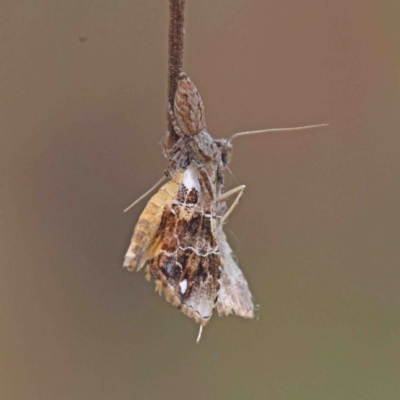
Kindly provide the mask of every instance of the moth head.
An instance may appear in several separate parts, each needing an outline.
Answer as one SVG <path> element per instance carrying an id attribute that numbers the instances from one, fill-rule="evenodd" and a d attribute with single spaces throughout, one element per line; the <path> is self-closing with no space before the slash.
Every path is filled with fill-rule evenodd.
<path id="1" fill-rule="evenodd" d="M 230 140 L 226 139 L 221 139 L 213 141 L 217 144 L 219 148 L 221 156 L 221 160 L 223 168 L 224 168 L 230 163 L 232 155 L 232 145 Z"/>
<path id="2" fill-rule="evenodd" d="M 190 136 L 196 135 L 203 131 L 207 131 L 204 112 L 204 106 L 200 95 L 194 83 L 182 72 L 179 77 L 178 85 L 175 93 L 174 104 L 174 115 L 177 126 L 185 136 Z"/>

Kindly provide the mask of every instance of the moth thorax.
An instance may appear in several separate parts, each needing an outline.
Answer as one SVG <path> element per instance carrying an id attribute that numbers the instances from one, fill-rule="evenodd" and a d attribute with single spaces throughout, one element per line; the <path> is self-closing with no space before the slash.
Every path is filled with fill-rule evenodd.
<path id="1" fill-rule="evenodd" d="M 206 125 L 204 113 L 204 106 L 200 95 L 196 87 L 188 77 L 184 76 L 178 83 L 178 86 L 175 94 L 174 105 L 174 113 L 178 126 L 185 135 L 195 135 L 206 129 Z"/>

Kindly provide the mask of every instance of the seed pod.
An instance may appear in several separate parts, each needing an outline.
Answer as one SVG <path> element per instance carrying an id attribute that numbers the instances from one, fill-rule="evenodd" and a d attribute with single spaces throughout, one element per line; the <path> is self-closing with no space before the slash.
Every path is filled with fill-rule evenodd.
<path id="1" fill-rule="evenodd" d="M 196 135 L 206 129 L 206 125 L 204 111 L 204 106 L 200 95 L 196 87 L 190 79 L 186 75 L 182 74 L 175 94 L 174 105 L 174 115 L 178 126 L 184 135 Z"/>

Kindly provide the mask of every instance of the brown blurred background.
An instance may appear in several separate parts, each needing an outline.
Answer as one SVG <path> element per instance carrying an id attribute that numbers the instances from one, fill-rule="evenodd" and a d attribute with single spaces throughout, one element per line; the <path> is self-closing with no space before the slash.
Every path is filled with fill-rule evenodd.
<path id="1" fill-rule="evenodd" d="M 226 137 L 237 131 L 330 122 L 328 129 L 242 138 L 236 141 L 227 188 L 245 182 L 246 194 L 226 228 L 260 309 L 259 321 L 249 322 L 236 317 L 214 318 L 206 328 L 199 346 L 195 344 L 198 326 L 157 295 L 142 273 L 135 274 L 122 270 L 122 260 L 143 203 L 126 215 L 121 211 L 159 179 L 166 165 L 159 144 L 165 134 L 168 0 L 59 1 L 45 0 L 26 2 L 3 0 L 0 5 L 1 254 L 0 303 L 0 400 L 250 399 L 295 400 L 400 399 L 400 217 L 400 111 L 400 7 L 395 1 L 317 0 L 187 0 L 185 70 L 198 86 L 205 103 L 209 131 L 216 137 Z"/>

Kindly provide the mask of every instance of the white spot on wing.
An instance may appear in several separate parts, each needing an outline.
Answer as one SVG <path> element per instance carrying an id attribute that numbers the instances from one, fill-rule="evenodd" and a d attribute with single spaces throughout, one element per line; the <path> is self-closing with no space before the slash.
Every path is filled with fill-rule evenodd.
<path id="1" fill-rule="evenodd" d="M 186 279 L 182 281 L 179 284 L 181 292 L 183 295 L 186 291 L 187 287 L 187 281 Z"/>
<path id="2" fill-rule="evenodd" d="M 183 182 L 182 182 L 184 185 L 188 190 L 189 193 L 193 188 L 197 190 L 197 192 L 200 192 L 200 186 L 199 181 L 197 175 L 192 166 L 190 166 L 184 171 Z"/>

